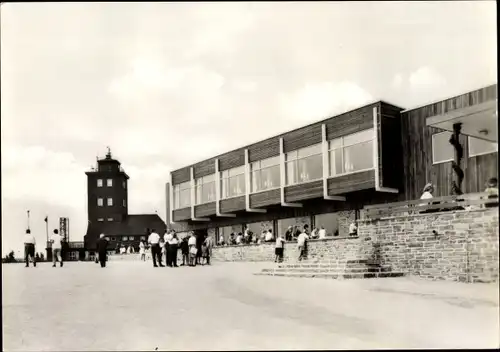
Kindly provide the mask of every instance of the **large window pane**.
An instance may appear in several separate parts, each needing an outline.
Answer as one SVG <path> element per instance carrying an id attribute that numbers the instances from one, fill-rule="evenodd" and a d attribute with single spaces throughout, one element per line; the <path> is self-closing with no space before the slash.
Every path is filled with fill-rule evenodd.
<path id="1" fill-rule="evenodd" d="M 275 166 L 268 167 L 261 170 L 261 188 L 262 190 L 275 188 L 280 186 L 280 169 L 279 165 L 275 165 Z"/>
<path id="2" fill-rule="evenodd" d="M 332 150 L 329 152 L 330 160 L 330 176 L 333 176 L 340 175 L 345 172 L 343 170 L 342 149 L 334 149 L 336 150 Z"/>
<path id="3" fill-rule="evenodd" d="M 298 182 L 297 173 L 297 169 L 296 165 L 297 161 L 288 161 L 286 164 L 286 185 L 290 185 L 294 184 Z"/>
<path id="4" fill-rule="evenodd" d="M 229 178 L 228 181 L 228 197 L 233 197 L 238 196 L 244 194 L 245 190 L 245 182 L 244 175 L 237 175 L 239 176 L 234 176 Z"/>
<path id="5" fill-rule="evenodd" d="M 269 167 L 272 166 L 279 165 L 280 160 L 279 157 L 279 156 L 275 157 L 274 157 L 266 159 L 260 161 L 260 167 L 263 168 Z"/>
<path id="6" fill-rule="evenodd" d="M 315 155 L 305 158 L 298 160 L 298 164 L 299 182 L 305 182 L 320 179 L 322 176 L 322 156 L 321 154 Z"/>
<path id="7" fill-rule="evenodd" d="M 260 187 L 259 185 L 260 181 L 260 170 L 255 171 L 251 172 L 251 192 L 255 192 L 259 191 Z"/>
<path id="8" fill-rule="evenodd" d="M 300 149 L 296 152 L 298 152 L 298 156 L 299 158 L 309 156 L 315 154 L 319 154 L 322 152 L 321 148 L 321 144 L 317 144 L 312 146 Z"/>
<path id="9" fill-rule="evenodd" d="M 432 155 L 434 164 L 452 161 L 454 157 L 454 151 L 453 146 L 448 142 L 451 136 L 451 132 L 446 131 L 446 132 L 439 133 L 432 135 Z"/>
<path id="10" fill-rule="evenodd" d="M 343 145 L 346 146 L 368 141 L 373 139 L 374 135 L 374 130 L 372 129 L 371 129 L 359 132 L 343 137 Z"/>
<path id="11" fill-rule="evenodd" d="M 353 145 L 348 147 L 344 147 L 344 162 L 345 172 L 348 173 L 373 168 L 373 141 L 369 141 L 362 143 Z"/>
<path id="12" fill-rule="evenodd" d="M 211 183 L 207 183 L 202 186 L 201 199 L 202 203 L 205 203 L 215 201 L 215 182 L 209 182 Z"/>
<path id="13" fill-rule="evenodd" d="M 329 141 L 329 149 L 340 148 L 342 145 L 342 139 L 340 138 L 332 140 Z"/>
<path id="14" fill-rule="evenodd" d="M 491 153 L 499 151 L 498 150 L 498 143 L 491 142 L 476 138 L 472 137 L 468 137 L 469 153 L 469 157 L 473 157 L 479 155 Z"/>
<path id="15" fill-rule="evenodd" d="M 190 189 L 185 189 L 181 191 L 180 190 L 179 203 L 179 207 L 177 208 L 182 208 L 189 207 L 191 202 L 190 198 L 191 194 L 190 193 Z"/>
<path id="16" fill-rule="evenodd" d="M 245 167 L 243 166 L 239 166 L 241 167 L 238 167 L 228 170 L 229 172 L 229 177 L 234 176 L 242 174 L 244 174 L 245 170 Z"/>

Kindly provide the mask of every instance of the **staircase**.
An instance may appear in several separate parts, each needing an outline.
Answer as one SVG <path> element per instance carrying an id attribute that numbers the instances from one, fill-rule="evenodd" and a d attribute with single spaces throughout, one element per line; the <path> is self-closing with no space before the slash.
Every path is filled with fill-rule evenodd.
<path id="1" fill-rule="evenodd" d="M 260 272 L 253 275 L 290 277 L 313 278 L 346 279 L 379 278 L 400 277 L 406 275 L 402 272 L 393 272 L 389 266 L 380 264 L 369 260 L 351 260 L 337 261 L 315 260 L 285 264 L 277 264 L 275 268 L 264 269 Z"/>

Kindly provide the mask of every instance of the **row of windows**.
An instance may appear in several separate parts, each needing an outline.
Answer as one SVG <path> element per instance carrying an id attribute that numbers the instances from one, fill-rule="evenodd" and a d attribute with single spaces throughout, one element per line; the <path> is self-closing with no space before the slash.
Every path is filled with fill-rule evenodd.
<path id="1" fill-rule="evenodd" d="M 100 207 L 104 206 L 104 199 L 102 198 L 98 198 L 97 201 L 97 205 Z M 107 206 L 113 206 L 113 198 L 109 197 L 108 199 L 107 197 Z M 122 201 L 122 206 L 125 207 L 126 205 L 126 201 L 124 198 Z"/>
<path id="2" fill-rule="evenodd" d="M 106 186 L 109 187 L 113 187 L 113 179 L 107 179 L 106 182 Z M 97 187 L 103 187 L 103 179 L 97 179 Z M 122 186 L 125 190 L 126 186 L 126 182 L 124 180 L 122 183 Z"/>
<path id="3" fill-rule="evenodd" d="M 447 131 L 432 135 L 432 152 L 433 164 L 437 164 L 447 162 L 454 160 L 454 147 L 449 142 L 452 133 Z M 473 157 L 486 154 L 493 153 L 498 151 L 498 143 L 491 142 L 472 137 L 468 137 L 468 153 L 469 157 Z"/>
<path id="4" fill-rule="evenodd" d="M 328 146 L 328 163 L 329 177 L 338 176 L 373 169 L 373 145 L 374 129 L 369 129 L 357 133 L 329 141 Z M 285 154 L 285 185 L 288 186 L 321 179 L 323 175 L 323 165 L 322 144 L 318 144 L 290 152 Z M 280 156 L 250 163 L 250 194 L 280 187 Z M 245 167 L 241 166 L 221 172 L 220 186 L 221 190 L 221 199 L 225 199 L 245 195 Z M 215 175 L 209 175 L 195 180 L 195 204 L 201 204 L 214 201 L 216 192 Z M 191 206 L 190 181 L 174 185 L 173 196 L 173 209 L 179 209 Z"/>
<path id="5" fill-rule="evenodd" d="M 106 240 L 116 241 L 117 239 L 120 241 L 135 241 L 137 236 L 127 236 L 115 237 L 111 237 L 105 236 Z M 146 240 L 146 236 L 140 236 L 140 241 L 144 241 Z"/>

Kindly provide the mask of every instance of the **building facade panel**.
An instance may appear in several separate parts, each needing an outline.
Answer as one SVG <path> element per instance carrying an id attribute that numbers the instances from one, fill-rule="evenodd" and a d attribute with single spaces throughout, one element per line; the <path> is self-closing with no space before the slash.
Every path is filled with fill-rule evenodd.
<path id="1" fill-rule="evenodd" d="M 248 147 L 249 155 L 249 163 L 256 161 L 261 160 L 279 155 L 279 137 L 274 137 L 252 145 Z"/>
<path id="2" fill-rule="evenodd" d="M 323 197 L 323 184 L 322 179 L 318 181 L 311 182 L 290 186 L 285 188 L 285 202 L 292 202 L 309 199 Z"/>
<path id="3" fill-rule="evenodd" d="M 190 219 L 191 217 L 191 208 L 185 208 L 181 209 L 178 209 L 173 211 L 173 220 L 174 222 L 181 221 L 185 221 Z"/>
<path id="4" fill-rule="evenodd" d="M 262 207 L 272 205 L 280 204 L 280 189 L 272 189 L 274 190 L 270 190 L 257 193 L 253 194 L 250 194 L 250 206 L 251 208 L 256 207 Z"/>
<path id="5" fill-rule="evenodd" d="M 237 167 L 242 166 L 245 164 L 245 154 L 244 149 L 240 149 L 224 154 L 219 157 L 219 170 L 222 171 Z"/>
<path id="6" fill-rule="evenodd" d="M 194 165 L 194 177 L 197 178 L 213 174 L 215 173 L 215 161 L 214 159 L 210 159 L 201 162 Z"/>
<path id="7" fill-rule="evenodd" d="M 337 116 L 324 121 L 326 128 L 327 140 L 338 138 L 347 135 L 362 131 L 373 127 L 373 107 L 379 104 L 372 104 Z"/>
<path id="8" fill-rule="evenodd" d="M 221 200 L 220 203 L 220 211 L 223 213 L 229 213 L 231 212 L 245 210 L 245 196 L 238 196 L 240 197 L 235 197 L 227 199 Z"/>
<path id="9" fill-rule="evenodd" d="M 321 143 L 322 137 L 321 123 L 317 123 L 312 125 L 283 134 L 284 148 L 285 153 L 317 144 Z"/>
<path id="10" fill-rule="evenodd" d="M 209 202 L 211 203 L 207 203 L 195 206 L 195 217 L 204 217 L 211 216 L 216 214 L 216 203 L 214 202 Z"/>
<path id="11" fill-rule="evenodd" d="M 181 169 L 173 171 L 171 174 L 172 174 L 172 185 L 174 185 L 182 183 L 190 180 L 190 167 L 186 167 Z"/>
<path id="12" fill-rule="evenodd" d="M 375 170 L 368 170 L 370 171 L 365 171 L 351 174 L 328 179 L 327 183 L 328 187 L 328 195 L 339 195 L 362 190 L 371 189 L 375 188 Z"/>
<path id="13" fill-rule="evenodd" d="M 433 164 L 433 148 L 432 135 L 444 130 L 426 126 L 426 118 L 493 100 L 497 98 L 497 84 L 463 94 L 458 96 L 401 113 L 401 133 L 404 137 L 402 142 L 403 150 L 403 156 L 404 174 L 402 178 L 403 182 L 405 200 L 417 199 L 421 196 L 423 188 L 428 182 L 432 182 L 435 187 L 434 196 L 450 196 L 453 177 L 450 161 Z M 488 178 L 498 176 L 498 164 L 489 162 L 497 157 L 498 153 L 493 153 L 491 157 L 469 158 L 468 137 L 461 134 L 460 141 L 464 149 L 464 157 L 461 165 L 465 175 L 462 186 L 462 190 L 470 192 L 484 191 L 484 184 Z M 479 177 L 485 178 L 479 181 Z"/>

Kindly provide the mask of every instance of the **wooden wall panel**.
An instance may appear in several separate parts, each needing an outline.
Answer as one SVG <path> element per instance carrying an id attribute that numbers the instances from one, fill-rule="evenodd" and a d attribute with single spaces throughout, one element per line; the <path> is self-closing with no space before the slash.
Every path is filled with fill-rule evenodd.
<path id="1" fill-rule="evenodd" d="M 326 127 L 327 139 L 329 140 L 368 129 L 373 127 L 373 107 L 379 105 L 376 103 L 336 116 L 325 121 Z"/>
<path id="2" fill-rule="evenodd" d="M 370 170 L 368 171 L 360 172 L 338 177 L 329 178 L 327 182 L 328 186 L 328 195 L 342 195 L 351 192 L 375 188 L 375 170 Z"/>
<path id="3" fill-rule="evenodd" d="M 279 155 L 279 137 L 275 137 L 252 145 L 248 147 L 249 153 L 249 162 L 253 162 L 256 161 L 261 160 Z"/>
<path id="4" fill-rule="evenodd" d="M 321 197 L 323 196 L 323 180 L 311 182 L 285 187 L 285 202 L 291 202 L 309 199 Z"/>
<path id="5" fill-rule="evenodd" d="M 189 207 L 187 208 L 177 209 L 173 211 L 173 222 L 180 221 L 191 219 L 191 208 Z"/>
<path id="6" fill-rule="evenodd" d="M 465 171 L 465 177 L 467 181 L 465 191 L 469 193 L 482 192 L 485 190 L 485 185 L 490 177 L 498 177 L 498 152 L 489 154 L 481 155 L 473 157 L 467 159 L 467 167 Z"/>
<path id="7" fill-rule="evenodd" d="M 215 202 L 212 202 L 208 203 L 202 204 L 195 206 L 195 217 L 201 217 L 212 216 L 216 214 L 216 204 Z"/>
<path id="8" fill-rule="evenodd" d="M 197 178 L 209 175 L 215 173 L 215 159 L 210 159 L 201 162 L 194 165 L 194 177 Z"/>
<path id="9" fill-rule="evenodd" d="M 432 134 L 437 133 L 443 130 L 426 126 L 426 119 L 429 117 L 496 99 L 497 85 L 493 85 L 481 89 L 415 109 L 403 112 L 401 121 L 403 141 L 404 185 L 404 193 L 406 201 L 420 198 L 423 188 L 427 182 L 432 182 L 435 187 L 435 196 L 445 196 L 450 195 L 452 177 L 451 162 L 432 165 Z M 479 186 L 487 181 L 486 173 L 494 173 L 498 168 L 497 164 L 490 164 L 493 157 L 477 158 L 468 158 L 468 138 L 462 134 L 460 141 L 464 149 L 464 157 L 462 164 L 465 174 L 462 189 L 467 192 L 474 190 L 483 190 Z"/>
<path id="10" fill-rule="evenodd" d="M 272 189 L 274 190 L 265 191 L 253 194 L 250 195 L 250 207 L 257 207 L 255 208 L 266 206 L 278 204 L 282 203 L 281 202 L 281 200 L 280 189 Z"/>
<path id="11" fill-rule="evenodd" d="M 220 201 L 220 211 L 223 213 L 229 213 L 231 212 L 245 210 L 246 206 L 245 205 L 245 196 L 241 196 L 237 197 L 226 199 Z"/>
<path id="12" fill-rule="evenodd" d="M 240 150 L 233 151 L 220 156 L 219 159 L 219 167 L 220 171 L 222 171 L 241 166 L 245 164 L 244 149 L 238 149 Z"/>
<path id="13" fill-rule="evenodd" d="M 321 143 L 322 139 L 322 131 L 321 124 L 313 124 L 305 127 L 294 131 L 289 132 L 283 135 L 284 145 L 284 151 L 285 153 L 306 147 Z"/>
<path id="14" fill-rule="evenodd" d="M 172 172 L 172 185 L 174 185 L 182 183 L 190 180 L 190 167 L 186 167 Z"/>

